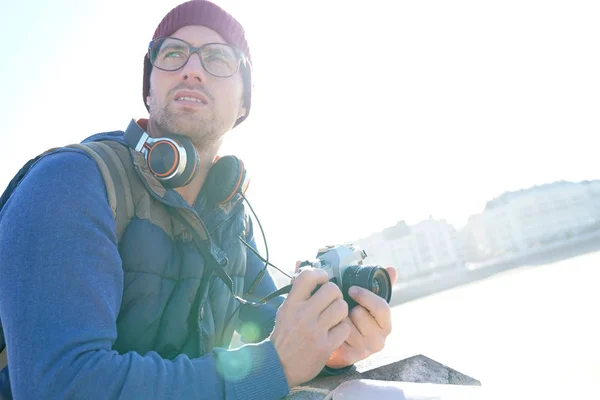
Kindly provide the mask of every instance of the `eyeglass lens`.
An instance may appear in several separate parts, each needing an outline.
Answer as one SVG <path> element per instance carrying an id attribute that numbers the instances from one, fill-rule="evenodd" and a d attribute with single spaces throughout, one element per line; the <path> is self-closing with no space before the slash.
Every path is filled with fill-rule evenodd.
<path id="1" fill-rule="evenodd" d="M 164 38 L 152 42 L 150 50 L 150 59 L 153 65 L 161 69 L 169 71 L 175 71 L 182 67 L 187 61 L 192 51 L 188 43 L 179 39 L 173 38 Z M 227 44 L 211 43 L 201 47 L 199 53 L 201 61 L 207 72 L 220 77 L 227 77 L 236 74 L 240 59 L 233 47 Z"/>

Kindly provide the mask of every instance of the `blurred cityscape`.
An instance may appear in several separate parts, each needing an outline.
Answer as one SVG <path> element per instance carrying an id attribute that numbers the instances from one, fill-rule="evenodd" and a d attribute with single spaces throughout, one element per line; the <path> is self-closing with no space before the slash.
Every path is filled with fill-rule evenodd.
<path id="1" fill-rule="evenodd" d="M 403 220 L 381 231 L 352 242 L 365 250 L 368 256 L 365 261 L 370 264 L 394 265 L 399 271 L 397 282 L 408 282 L 448 272 L 473 270 L 501 262 L 508 262 L 563 246 L 578 243 L 600 235 L 600 180 L 575 183 L 563 181 L 537 186 L 513 192 L 507 192 L 488 202 L 481 213 L 471 216 L 463 228 L 457 229 L 443 219 L 430 218 L 409 226 Z"/>

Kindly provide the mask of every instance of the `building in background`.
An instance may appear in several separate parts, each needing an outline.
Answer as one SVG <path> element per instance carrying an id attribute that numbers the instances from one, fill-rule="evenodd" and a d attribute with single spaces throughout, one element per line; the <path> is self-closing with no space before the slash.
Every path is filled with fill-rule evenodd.
<path id="1" fill-rule="evenodd" d="M 519 253 L 586 234 L 600 229 L 600 181 L 587 181 L 579 183 L 565 182 L 561 181 L 514 192 L 508 192 L 488 202 L 482 213 L 471 217 L 465 229 L 468 233 L 462 235 L 470 241 L 464 245 L 470 250 L 469 258 L 473 260 L 489 259 Z"/>
<path id="2" fill-rule="evenodd" d="M 429 218 L 409 227 L 405 221 L 353 242 L 367 252 L 367 263 L 396 266 L 399 272 L 398 281 L 405 281 L 422 276 L 430 275 L 438 271 L 464 267 L 465 263 L 475 263 L 514 256 L 537 249 L 543 249 L 546 245 L 577 238 L 600 230 L 600 181 L 587 181 L 576 183 L 561 181 L 512 192 L 507 192 L 488 202 L 482 212 L 470 217 L 465 227 L 459 231 L 444 220 Z"/>
<path id="3" fill-rule="evenodd" d="M 409 227 L 405 222 L 401 221 L 394 226 L 354 242 L 358 246 L 365 250 L 367 254 L 366 262 L 370 264 L 394 265 L 399 271 L 398 280 L 409 280 L 418 276 L 429 275 L 437 270 L 455 267 L 464 263 L 462 246 L 458 241 L 456 229 L 444 220 L 437 220 L 430 218 Z"/>

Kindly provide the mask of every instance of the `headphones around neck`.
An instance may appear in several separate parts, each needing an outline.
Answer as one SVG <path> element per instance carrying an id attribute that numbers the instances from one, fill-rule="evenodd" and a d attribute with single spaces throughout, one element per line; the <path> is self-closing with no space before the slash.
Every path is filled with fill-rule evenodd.
<path id="1" fill-rule="evenodd" d="M 128 146 L 144 155 L 149 170 L 160 183 L 166 188 L 176 188 L 188 185 L 198 173 L 200 166 L 200 156 L 189 139 L 181 135 L 173 135 L 169 137 L 152 138 L 132 119 L 125 132 L 124 139 Z M 216 203 L 225 203 L 238 193 L 245 194 L 249 181 L 243 162 L 234 155 L 226 155 L 217 159 L 213 164 L 204 183 L 209 201 Z"/>

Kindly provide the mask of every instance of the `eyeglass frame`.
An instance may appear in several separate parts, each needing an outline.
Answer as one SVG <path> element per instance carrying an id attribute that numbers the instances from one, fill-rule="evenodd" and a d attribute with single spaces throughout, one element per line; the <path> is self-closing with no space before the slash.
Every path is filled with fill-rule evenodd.
<path id="1" fill-rule="evenodd" d="M 228 43 L 212 42 L 204 44 L 198 47 L 193 46 L 185 40 L 171 36 L 163 36 L 154 39 L 149 42 L 147 56 L 149 61 L 152 66 L 166 72 L 174 72 L 180 70 L 186 65 L 193 54 L 197 54 L 204 70 L 211 75 L 218 78 L 228 78 L 235 75 L 240 69 L 240 64 L 243 64 L 245 68 L 248 64 L 248 60 L 241 50 L 235 46 Z M 185 43 L 189 49 L 189 54 L 186 60 L 179 68 L 172 70 L 161 68 L 155 65 L 151 58 L 152 44 L 163 39 L 174 39 Z M 205 47 L 210 45 L 222 45 L 230 47 L 239 58 L 235 72 L 227 76 L 221 76 L 211 73 L 205 66 L 200 53 L 204 47 Z"/>

